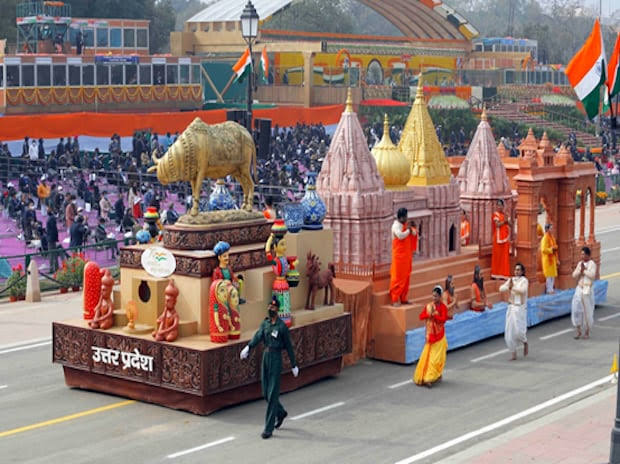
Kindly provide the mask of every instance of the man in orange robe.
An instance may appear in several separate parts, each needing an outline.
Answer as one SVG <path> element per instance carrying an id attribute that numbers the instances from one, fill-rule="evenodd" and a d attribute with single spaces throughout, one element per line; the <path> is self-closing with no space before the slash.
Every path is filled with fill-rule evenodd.
<path id="1" fill-rule="evenodd" d="M 397 213 L 397 217 L 392 226 L 392 260 L 390 274 L 390 287 L 389 291 L 391 300 L 393 306 L 400 306 L 401 303 L 408 304 L 408 294 L 413 255 L 417 248 L 417 233 L 416 229 L 408 224 L 408 212 L 406 208 L 400 208 Z"/>
<path id="2" fill-rule="evenodd" d="M 460 232 L 461 246 L 465 246 L 469 245 L 470 241 L 470 223 L 467 218 L 465 210 L 463 210 L 462 213 Z"/>
<path id="3" fill-rule="evenodd" d="M 502 279 L 507 280 L 510 276 L 510 237 L 512 224 L 504 212 L 504 201 L 500 198 L 497 202 L 497 210 L 493 213 L 492 220 L 492 235 L 493 243 L 491 269 L 491 277 L 497 279 Z"/>

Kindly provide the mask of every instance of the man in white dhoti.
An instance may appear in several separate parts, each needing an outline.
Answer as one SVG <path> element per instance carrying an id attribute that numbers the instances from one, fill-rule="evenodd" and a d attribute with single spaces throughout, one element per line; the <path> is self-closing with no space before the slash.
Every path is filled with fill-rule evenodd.
<path id="1" fill-rule="evenodd" d="M 590 330 L 593 325 L 593 315 L 595 303 L 593 289 L 593 285 L 596 275 L 596 264 L 591 258 L 591 250 L 587 247 L 583 247 L 581 251 L 581 260 L 577 265 L 573 273 L 573 278 L 578 280 L 572 302 L 571 321 L 577 332 L 574 338 L 578 339 L 582 337 L 585 339 L 589 338 Z"/>
<path id="2" fill-rule="evenodd" d="M 500 286 L 500 292 L 509 292 L 509 302 L 506 314 L 505 329 L 505 342 L 511 354 L 510 360 L 517 360 L 517 349 L 519 344 L 523 343 L 523 355 L 528 356 L 527 329 L 527 303 L 529 282 L 525 275 L 525 267 L 520 263 L 516 263 L 514 271 L 514 276 L 509 279 Z"/>

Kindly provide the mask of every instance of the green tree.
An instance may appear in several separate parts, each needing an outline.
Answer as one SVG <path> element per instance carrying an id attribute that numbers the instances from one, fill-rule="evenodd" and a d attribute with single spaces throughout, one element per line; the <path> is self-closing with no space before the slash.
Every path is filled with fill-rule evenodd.
<path id="1" fill-rule="evenodd" d="M 347 33 L 361 32 L 355 30 L 353 23 L 348 13 L 342 0 L 306 0 L 301 2 L 292 4 L 265 22 L 264 29 L 277 29 L 316 32 Z"/>
<path id="2" fill-rule="evenodd" d="M 0 39 L 7 39 L 7 43 L 16 44 L 17 31 L 16 26 L 16 6 L 19 0 L 0 0 L 0 11 L 3 11 L 0 15 Z"/>

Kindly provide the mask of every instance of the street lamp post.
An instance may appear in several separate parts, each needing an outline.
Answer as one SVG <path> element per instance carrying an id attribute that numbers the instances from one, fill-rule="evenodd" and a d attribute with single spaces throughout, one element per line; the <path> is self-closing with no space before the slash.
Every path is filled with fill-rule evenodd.
<path id="1" fill-rule="evenodd" d="M 240 18 L 241 22 L 242 35 L 249 48 L 250 60 L 252 60 L 252 44 L 258 34 L 258 25 L 259 17 L 254 6 L 250 0 L 248 2 L 244 8 Z M 246 126 L 249 132 L 252 133 L 252 95 L 254 71 L 252 62 L 252 69 L 248 78 L 247 97 L 247 103 Z"/>

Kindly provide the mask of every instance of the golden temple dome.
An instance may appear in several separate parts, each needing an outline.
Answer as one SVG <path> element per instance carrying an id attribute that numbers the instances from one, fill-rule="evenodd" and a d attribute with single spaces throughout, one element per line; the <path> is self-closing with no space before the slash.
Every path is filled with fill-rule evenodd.
<path id="1" fill-rule="evenodd" d="M 410 177 L 410 168 L 409 163 L 405 155 L 403 155 L 393 143 L 390 136 L 389 123 L 387 114 L 385 114 L 383 135 L 381 140 L 371 151 L 376 163 L 379 172 L 383 178 L 386 188 L 392 188 L 405 187 Z"/>
<path id="2" fill-rule="evenodd" d="M 437 137 L 435 129 L 424 99 L 422 81 L 420 77 L 418 84 L 415 100 L 406 122 L 398 148 L 405 156 L 410 164 L 410 178 L 408 182 L 408 186 L 426 186 L 446 184 L 450 183 L 451 173 L 449 165 L 442 147 Z"/>

